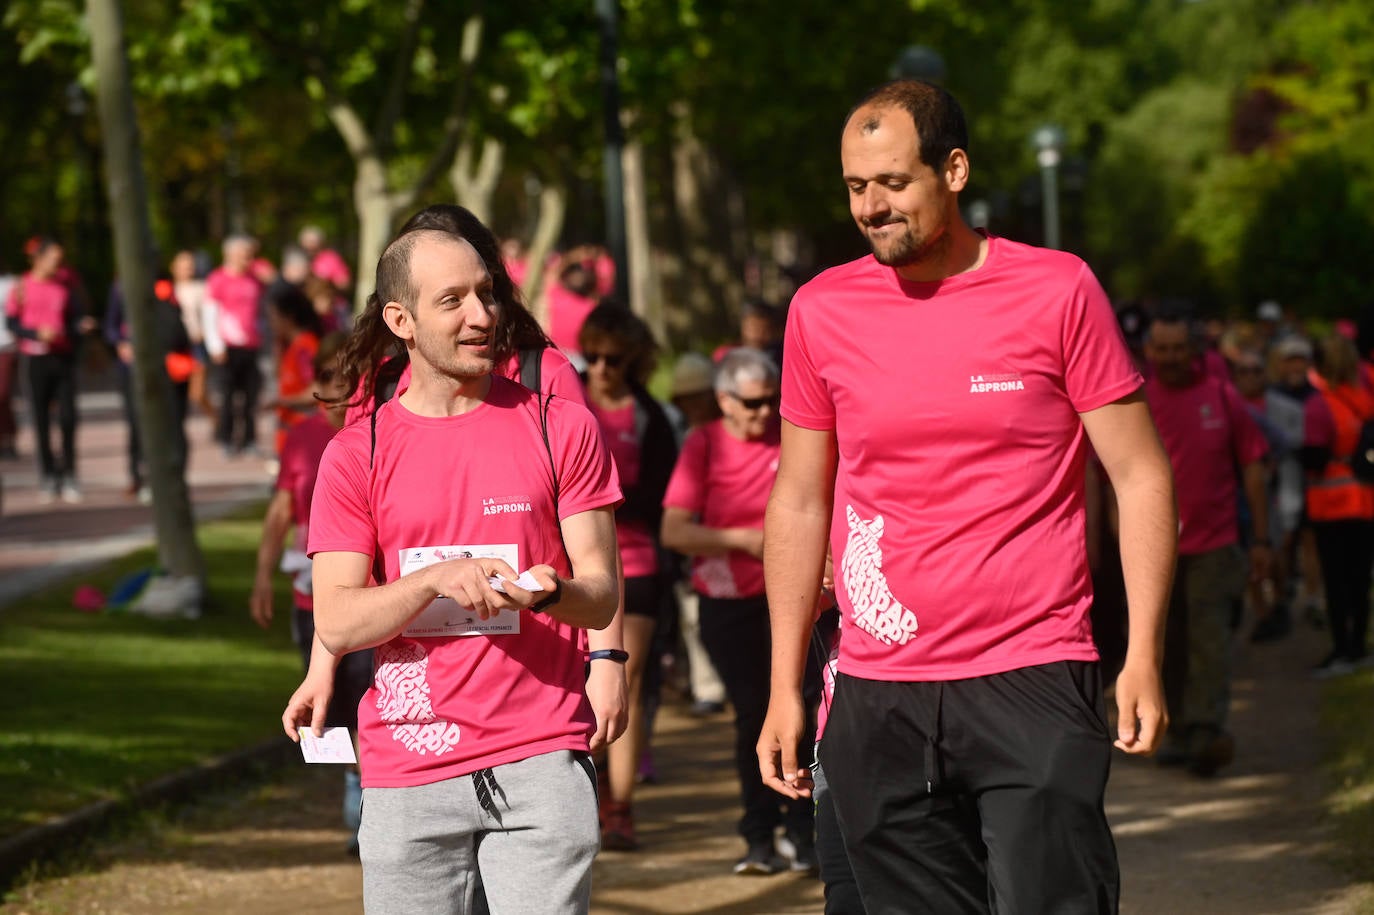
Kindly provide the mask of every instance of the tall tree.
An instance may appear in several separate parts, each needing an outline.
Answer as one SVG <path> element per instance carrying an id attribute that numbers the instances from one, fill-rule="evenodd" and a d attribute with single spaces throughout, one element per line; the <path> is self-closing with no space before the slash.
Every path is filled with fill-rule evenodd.
<path id="1" fill-rule="evenodd" d="M 181 593 L 196 601 L 196 612 L 203 590 L 204 566 L 197 539 L 185 477 L 185 449 L 174 431 L 168 382 L 154 309 L 152 239 L 138 127 L 124 39 L 124 28 L 119 0 L 87 0 L 98 112 L 105 147 L 106 181 L 113 223 L 119 281 L 128 312 L 135 353 L 135 385 L 141 417 L 142 442 L 153 499 L 153 514 L 160 560 Z"/>

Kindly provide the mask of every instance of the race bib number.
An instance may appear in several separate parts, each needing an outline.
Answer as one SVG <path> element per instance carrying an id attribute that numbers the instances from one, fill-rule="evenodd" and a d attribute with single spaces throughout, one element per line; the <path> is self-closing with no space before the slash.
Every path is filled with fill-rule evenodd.
<path id="1" fill-rule="evenodd" d="M 521 614 L 517 611 L 502 611 L 484 621 L 474 612 L 447 596 L 436 599 L 410 623 L 401 635 L 412 638 L 426 638 L 485 635 L 490 637 L 519 634 Z M 402 576 L 439 562 L 463 558 L 491 558 L 503 560 L 513 569 L 519 569 L 518 544 L 480 544 L 475 545 L 435 546 L 407 548 L 400 552 L 400 572 Z"/>

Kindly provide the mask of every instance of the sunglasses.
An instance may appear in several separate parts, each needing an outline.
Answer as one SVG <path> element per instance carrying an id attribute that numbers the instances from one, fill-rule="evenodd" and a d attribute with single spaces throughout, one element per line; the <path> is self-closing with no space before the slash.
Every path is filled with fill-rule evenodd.
<path id="1" fill-rule="evenodd" d="M 777 394 L 763 397 L 751 398 L 745 398 L 731 392 L 730 396 L 745 408 L 752 411 L 761 409 L 766 406 L 771 407 L 776 407 L 779 398 Z"/>
<path id="2" fill-rule="evenodd" d="M 604 362 L 607 367 L 612 369 L 617 368 L 623 365 L 626 358 L 623 353 L 618 354 L 608 353 L 591 353 L 583 352 L 583 357 L 588 366 L 595 365 L 600 362 Z"/>

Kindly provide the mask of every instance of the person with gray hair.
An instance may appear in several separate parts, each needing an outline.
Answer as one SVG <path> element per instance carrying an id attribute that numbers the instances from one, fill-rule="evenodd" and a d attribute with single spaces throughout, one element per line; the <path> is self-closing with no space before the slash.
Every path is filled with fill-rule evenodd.
<path id="1" fill-rule="evenodd" d="M 234 234 L 223 241 L 223 264 L 208 275 L 205 286 L 205 306 L 206 310 L 205 343 L 212 361 L 220 368 L 222 395 L 216 439 L 228 456 L 256 452 L 256 416 L 262 379 L 257 360 L 262 345 L 261 308 L 264 286 L 251 270 L 257 242 L 247 235 Z"/>
<path id="2" fill-rule="evenodd" d="M 778 465 L 780 433 L 777 411 L 780 370 L 770 357 L 757 349 L 741 347 L 726 354 L 715 370 L 714 389 L 723 416 L 688 433 L 665 495 L 661 539 L 664 546 L 692 557 L 692 586 L 699 597 L 699 634 L 735 711 L 735 756 L 744 810 L 738 829 L 747 844 L 747 853 L 733 866 L 736 875 L 771 874 L 788 867 L 775 846 L 774 829 L 783 824 L 793 850 L 792 869 L 809 872 L 815 868 L 812 806 L 809 799 L 784 804 L 762 783 L 753 748 L 767 708 L 769 684 L 769 619 L 762 564 L 764 511 Z"/>

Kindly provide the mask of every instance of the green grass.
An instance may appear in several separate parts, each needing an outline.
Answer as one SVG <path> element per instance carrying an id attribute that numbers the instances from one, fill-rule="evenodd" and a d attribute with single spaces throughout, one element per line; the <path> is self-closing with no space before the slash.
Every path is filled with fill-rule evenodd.
<path id="1" fill-rule="evenodd" d="M 118 798 L 136 785 L 280 733 L 279 714 L 300 675 L 300 661 L 289 635 L 289 582 L 280 575 L 276 620 L 268 633 L 253 625 L 247 611 L 263 509 L 259 507 L 234 518 L 201 525 L 200 538 L 208 569 L 209 600 L 202 620 L 157 621 L 124 614 L 85 614 L 72 609 L 71 594 L 78 584 L 91 583 L 105 591 L 125 573 L 154 564 L 153 551 L 144 550 L 0 610 L 0 694 L 7 699 L 0 711 L 0 838 L 95 801 Z"/>
<path id="2" fill-rule="evenodd" d="M 1323 689 L 1322 724 L 1327 738 L 1329 786 L 1327 808 L 1336 825 L 1339 864 L 1361 883 L 1374 883 L 1374 670 L 1367 669 L 1355 675 L 1333 679 Z M 1374 893 L 1361 900 L 1360 912 L 1374 913 Z"/>

